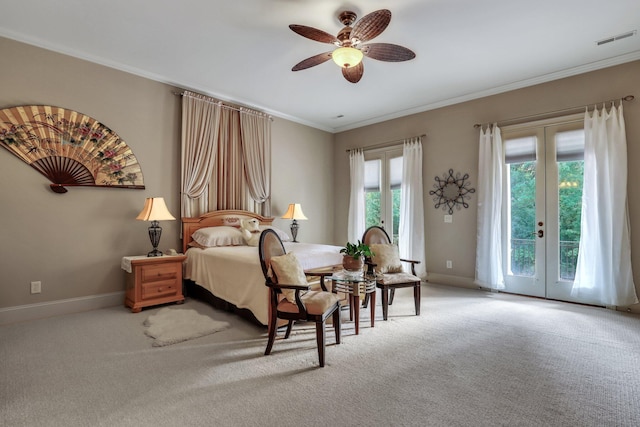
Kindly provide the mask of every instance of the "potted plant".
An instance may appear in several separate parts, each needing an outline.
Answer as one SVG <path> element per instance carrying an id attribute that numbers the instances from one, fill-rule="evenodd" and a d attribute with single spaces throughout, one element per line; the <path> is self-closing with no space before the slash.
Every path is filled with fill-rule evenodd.
<path id="1" fill-rule="evenodd" d="M 355 244 L 348 241 L 340 251 L 343 255 L 343 268 L 348 271 L 360 271 L 363 269 L 365 257 L 372 257 L 374 254 L 368 246 L 359 240 Z"/>

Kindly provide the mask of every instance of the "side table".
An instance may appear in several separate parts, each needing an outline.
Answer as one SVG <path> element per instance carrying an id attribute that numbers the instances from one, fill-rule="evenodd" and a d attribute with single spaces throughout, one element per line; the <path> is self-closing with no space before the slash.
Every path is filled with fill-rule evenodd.
<path id="1" fill-rule="evenodd" d="M 122 258 L 121 268 L 127 272 L 126 279 L 125 306 L 130 307 L 132 312 L 137 313 L 144 307 L 174 302 L 183 304 L 184 298 L 182 289 L 183 263 L 187 256 L 179 255 L 170 256 L 149 257 L 145 256 L 128 256 Z"/>
<path id="2" fill-rule="evenodd" d="M 373 328 L 375 324 L 375 310 L 376 288 L 376 282 L 375 278 L 369 278 L 365 276 L 352 276 L 342 272 L 335 272 L 332 276 L 328 276 L 326 280 L 332 280 L 334 284 L 333 289 L 334 292 L 343 292 L 347 294 L 349 298 L 349 304 L 351 320 L 355 320 L 355 334 L 359 335 L 360 300 L 361 296 L 370 295 L 370 317 L 371 327 Z"/>

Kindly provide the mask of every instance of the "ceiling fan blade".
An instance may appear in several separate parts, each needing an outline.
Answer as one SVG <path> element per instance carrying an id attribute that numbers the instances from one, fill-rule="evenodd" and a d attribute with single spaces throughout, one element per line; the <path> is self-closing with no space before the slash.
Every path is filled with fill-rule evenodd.
<path id="1" fill-rule="evenodd" d="M 291 30 L 302 36 L 310 39 L 315 41 L 332 44 L 340 45 L 340 41 L 335 36 L 321 30 L 311 27 L 300 25 L 293 24 L 288 26 Z"/>
<path id="2" fill-rule="evenodd" d="M 345 79 L 352 83 L 358 83 L 362 77 L 364 69 L 362 61 L 359 64 L 353 67 L 347 68 L 342 68 L 342 72 Z"/>
<path id="3" fill-rule="evenodd" d="M 293 67 L 291 71 L 297 71 L 306 69 L 323 63 L 330 59 L 332 52 L 326 52 L 308 58 L 300 62 Z"/>
<path id="4" fill-rule="evenodd" d="M 370 58 L 382 61 L 393 62 L 400 62 L 414 59 L 416 55 L 412 50 L 399 45 L 384 43 L 374 43 L 360 46 L 360 48 L 364 55 Z"/>
<path id="5" fill-rule="evenodd" d="M 389 24 L 391 19 L 391 12 L 386 9 L 380 9 L 382 10 L 375 11 L 365 16 L 354 24 L 350 35 L 351 39 L 356 39 L 360 42 L 365 42 L 374 38 L 383 32 Z"/>

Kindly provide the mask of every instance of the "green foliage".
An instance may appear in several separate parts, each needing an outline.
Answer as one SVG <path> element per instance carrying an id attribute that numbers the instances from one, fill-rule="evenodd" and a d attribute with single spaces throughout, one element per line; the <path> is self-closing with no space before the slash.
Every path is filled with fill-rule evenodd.
<path id="1" fill-rule="evenodd" d="M 381 212 L 381 192 L 365 192 L 365 211 L 366 215 L 365 222 L 365 227 L 367 228 L 371 226 L 380 224 Z"/>
<path id="2" fill-rule="evenodd" d="M 347 242 L 344 247 L 339 251 L 345 255 L 352 256 L 355 260 L 363 256 L 366 257 L 371 257 L 375 255 L 371 250 L 368 245 L 364 244 L 360 240 L 356 243 Z"/>
<path id="3" fill-rule="evenodd" d="M 392 190 L 392 204 L 393 202 L 392 209 L 392 236 L 393 243 L 397 244 L 397 238 L 399 234 L 400 205 L 401 195 L 401 189 Z"/>
<path id="4" fill-rule="evenodd" d="M 582 198 L 584 163 L 583 161 L 573 161 L 569 162 L 562 162 L 558 164 L 559 183 L 566 183 L 567 185 L 559 187 L 559 215 L 560 241 L 579 241 L 580 237 L 581 212 L 582 208 Z"/>
<path id="5" fill-rule="evenodd" d="M 535 202 L 536 195 L 535 190 L 535 162 L 524 162 L 526 163 L 510 164 L 511 205 L 511 233 L 512 239 L 532 239 L 532 234 L 535 230 L 535 211 L 536 207 Z"/>
<path id="6" fill-rule="evenodd" d="M 584 165 L 583 161 L 558 162 L 558 179 L 560 184 L 558 189 L 559 211 L 559 224 L 560 240 L 572 242 L 579 241 L 580 235 L 583 179 Z M 532 233 L 536 232 L 535 203 L 535 162 L 526 162 L 510 165 L 511 203 L 511 222 L 512 226 L 511 233 L 513 239 L 532 239 Z"/>
<path id="7" fill-rule="evenodd" d="M 380 225 L 381 213 L 381 192 L 365 192 L 365 215 L 366 213 L 365 224 L 366 228 L 376 225 Z M 397 244 L 397 237 L 399 233 L 400 204 L 401 198 L 401 189 L 391 190 L 392 200 L 392 236 L 393 242 Z"/>

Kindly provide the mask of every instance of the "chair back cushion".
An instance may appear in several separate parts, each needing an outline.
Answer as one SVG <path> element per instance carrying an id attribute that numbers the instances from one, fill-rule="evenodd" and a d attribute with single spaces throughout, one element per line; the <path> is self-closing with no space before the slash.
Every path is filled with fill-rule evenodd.
<path id="1" fill-rule="evenodd" d="M 403 271 L 399 255 L 398 247 L 396 245 L 375 243 L 370 245 L 370 249 L 374 254 L 371 261 L 376 265 L 374 270 L 378 273 L 399 273 Z"/>
<path id="2" fill-rule="evenodd" d="M 294 285 L 308 285 L 308 283 L 302 267 L 299 261 L 293 252 L 271 258 L 271 267 L 275 277 L 271 279 L 276 283 Z M 287 300 L 295 304 L 295 290 L 289 289 L 282 289 L 282 293 Z"/>

